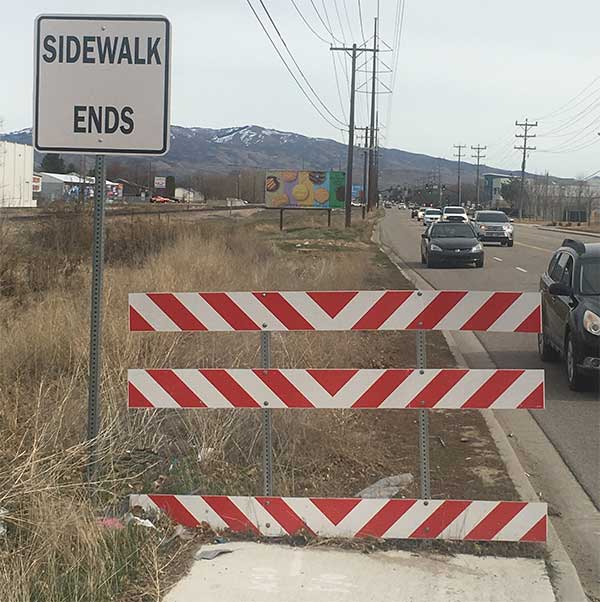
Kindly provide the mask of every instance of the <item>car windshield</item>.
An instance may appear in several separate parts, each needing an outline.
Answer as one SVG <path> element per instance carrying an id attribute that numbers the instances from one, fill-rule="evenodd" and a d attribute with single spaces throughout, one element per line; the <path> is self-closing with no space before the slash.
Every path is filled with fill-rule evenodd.
<path id="1" fill-rule="evenodd" d="M 474 232 L 471 226 L 467 224 L 436 224 L 431 231 L 431 238 L 475 238 Z"/>
<path id="2" fill-rule="evenodd" d="M 509 218 L 503 213 L 482 212 L 476 215 L 476 220 L 479 222 L 486 222 L 501 223 L 508 222 Z"/>
<path id="3" fill-rule="evenodd" d="M 447 214 L 464 214 L 465 212 L 464 208 L 458 207 L 448 207 L 443 210 Z"/>
<path id="4" fill-rule="evenodd" d="M 581 271 L 580 275 L 581 285 L 580 284 L 581 293 L 585 295 L 600 295 L 600 258 L 592 258 L 594 259 L 583 260 L 581 264 Z"/>
<path id="5" fill-rule="evenodd" d="M 427 216 L 428 215 L 440 215 L 441 213 L 441 211 L 437 209 L 429 209 L 425 212 Z"/>

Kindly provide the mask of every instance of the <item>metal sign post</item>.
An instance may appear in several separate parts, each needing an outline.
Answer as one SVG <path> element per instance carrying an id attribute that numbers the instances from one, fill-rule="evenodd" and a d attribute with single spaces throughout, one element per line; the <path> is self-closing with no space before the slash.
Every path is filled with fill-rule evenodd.
<path id="1" fill-rule="evenodd" d="M 88 418 L 87 432 L 90 448 L 87 476 L 90 484 L 97 480 L 98 464 L 96 440 L 100 430 L 101 329 L 104 247 L 105 155 L 163 155 L 168 151 L 170 136 L 169 124 L 171 33 L 170 23 L 165 17 L 150 15 L 69 15 L 44 14 L 36 18 L 34 36 L 34 86 L 33 141 L 35 149 L 40 152 L 95 154 L 95 190 L 89 367 Z"/>
<path id="2" fill-rule="evenodd" d="M 96 154 L 95 163 L 95 185 L 93 228 L 92 288 L 91 298 L 90 343 L 89 371 L 88 410 L 88 439 L 90 446 L 87 474 L 88 480 L 91 484 L 95 480 L 97 468 L 97 445 L 96 438 L 99 432 L 100 424 L 100 411 L 99 394 L 101 374 L 101 333 L 102 311 L 103 268 L 104 260 L 104 217 L 105 187 L 105 156 Z"/>
<path id="3" fill-rule="evenodd" d="M 272 483 L 273 479 L 272 470 L 272 410 L 266 407 L 262 412 L 263 444 L 263 480 L 264 486 L 263 488 L 265 496 L 271 496 L 273 493 Z M 271 361 L 270 347 L 271 339 L 271 333 L 264 330 L 261 334 L 261 356 L 262 368 L 266 370 L 270 369 Z M 265 406 L 269 402 L 264 402 Z"/>
<path id="4" fill-rule="evenodd" d="M 419 448 L 420 470 L 421 494 L 422 499 L 431 499 L 430 476 L 429 449 L 429 430 L 428 409 L 419 409 Z M 426 346 L 425 331 L 417 330 L 416 347 L 416 367 L 423 373 L 426 366 Z"/>

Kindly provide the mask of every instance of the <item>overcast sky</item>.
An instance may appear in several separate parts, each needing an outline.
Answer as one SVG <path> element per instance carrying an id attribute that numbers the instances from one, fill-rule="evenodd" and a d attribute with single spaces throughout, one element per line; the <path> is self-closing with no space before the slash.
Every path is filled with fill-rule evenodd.
<path id="1" fill-rule="evenodd" d="M 454 0 L 407 0 L 394 95 L 380 95 L 380 120 L 385 128 L 383 145 L 448 158 L 453 154 L 452 144 L 487 145 L 489 165 L 518 170 L 520 166 L 519 152 L 512 150 L 515 120 L 539 119 L 537 150 L 530 153 L 527 170 L 543 173 L 546 169 L 557 176 L 585 176 L 600 169 L 600 79 L 600 46 L 598 35 L 600 4 L 597 0 Z M 171 20 L 173 29 L 173 53 L 171 122 L 178 125 L 213 127 L 252 124 L 342 140 L 342 134 L 319 116 L 299 90 L 269 42 L 245 0 L 104 0 L 97 8 L 87 3 L 89 13 L 163 14 Z M 3 11 L 0 27 L 0 71 L 3 80 L 0 110 L 4 132 L 31 126 L 33 20 L 40 13 L 81 13 L 82 3 L 69 0 L 20 0 Z M 329 110 L 344 122 L 348 119 L 348 85 L 340 54 L 337 65 L 343 105 L 338 96 L 330 46 L 317 38 L 301 19 L 291 0 L 263 0 L 291 51 L 312 86 Z M 349 43 L 362 41 L 357 0 L 293 0 L 310 25 L 325 39 L 331 38 L 320 19 L 329 19 L 334 36 Z M 393 47 L 397 0 L 380 0 L 381 38 Z M 371 36 L 377 0 L 361 0 L 365 37 Z M 366 97 L 360 93 L 357 100 L 357 127 L 366 125 Z M 258 0 L 251 0 L 266 24 L 268 20 Z M 394 54 L 381 54 L 381 60 L 393 67 Z M 392 76 L 381 73 L 380 80 L 389 87 Z M 359 73 L 359 85 L 365 76 Z"/>

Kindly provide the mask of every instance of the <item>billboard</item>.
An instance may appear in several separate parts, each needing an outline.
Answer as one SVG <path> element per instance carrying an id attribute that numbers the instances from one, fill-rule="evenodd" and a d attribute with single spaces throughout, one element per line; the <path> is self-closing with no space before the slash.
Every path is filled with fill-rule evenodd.
<path id="1" fill-rule="evenodd" d="M 157 189 L 165 189 L 166 187 L 166 177 L 162 176 L 155 176 L 154 179 L 154 188 Z"/>
<path id="2" fill-rule="evenodd" d="M 265 198 L 266 206 L 270 208 L 342 208 L 344 204 L 345 182 L 345 173 L 340 171 L 279 171 L 271 170 L 266 172 L 265 187 Z"/>
<path id="3" fill-rule="evenodd" d="M 359 184 L 353 184 L 352 189 L 352 196 L 351 194 L 352 201 L 356 201 L 362 203 L 364 199 L 363 190 L 363 186 Z"/>

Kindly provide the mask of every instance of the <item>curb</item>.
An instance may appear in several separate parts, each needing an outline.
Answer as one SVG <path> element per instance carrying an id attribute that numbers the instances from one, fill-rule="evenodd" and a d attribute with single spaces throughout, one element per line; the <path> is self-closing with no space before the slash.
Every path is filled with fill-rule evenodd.
<path id="1" fill-rule="evenodd" d="M 591 232 L 571 229 L 535 226 L 536 229 L 546 231 L 557 232 L 561 232 L 571 234 L 576 234 L 588 236 L 596 238 L 600 238 L 600 234 L 595 232 Z"/>
<path id="2" fill-rule="evenodd" d="M 588 599 L 584 591 L 575 568 L 550 520 L 548 520 L 548 536 L 547 547 L 550 558 L 549 562 L 556 571 L 549 576 L 556 596 L 556 602 L 587 602 Z M 505 464 L 508 474 L 522 499 L 533 501 L 540 501 L 538 496 L 528 479 L 526 473 L 500 424 L 497 420 L 492 410 L 482 410 L 481 412 L 493 438 L 501 457 Z M 401 258 L 386 245 L 382 243 L 379 230 L 381 224 L 377 223 L 372 239 L 402 273 L 408 279 L 417 287 L 424 290 L 433 288 L 419 274 L 404 264 Z M 454 338 L 450 332 L 442 331 L 451 352 L 459 366 L 467 367 L 467 363 Z M 487 351 L 472 332 L 472 345 L 479 347 L 478 352 L 487 357 L 492 361 Z"/>

